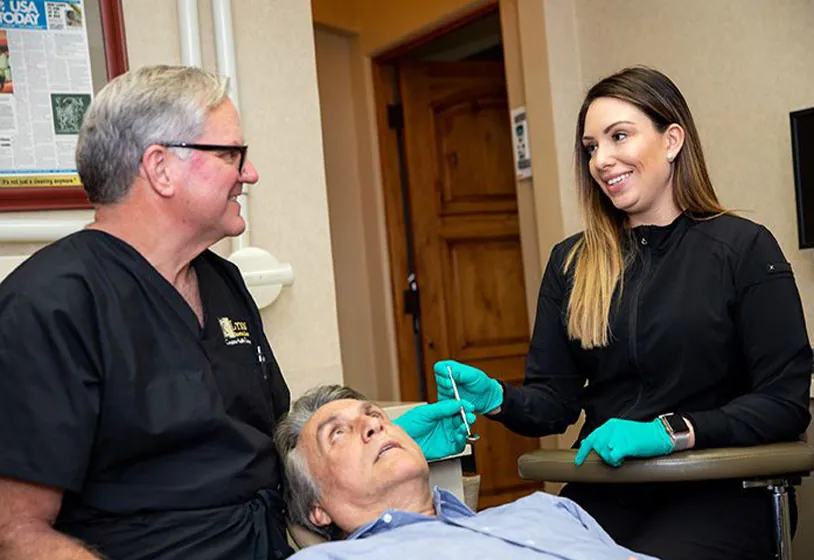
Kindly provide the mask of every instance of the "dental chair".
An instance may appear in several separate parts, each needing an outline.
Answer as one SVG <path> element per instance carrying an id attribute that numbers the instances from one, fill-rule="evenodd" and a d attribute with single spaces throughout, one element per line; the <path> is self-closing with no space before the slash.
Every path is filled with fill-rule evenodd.
<path id="1" fill-rule="evenodd" d="M 780 560 L 791 560 L 791 528 L 788 497 L 788 487 L 801 485 L 802 477 L 814 472 L 814 448 L 802 441 L 738 448 L 725 448 L 683 451 L 671 455 L 647 459 L 626 459 L 622 466 L 615 468 L 607 465 L 593 451 L 579 468 L 574 463 L 576 450 L 557 449 L 553 450 L 543 449 L 523 454 L 518 461 L 519 476 L 529 480 L 553 482 L 608 483 L 646 483 L 719 480 L 726 479 L 741 480 L 744 488 L 766 488 L 772 495 L 774 530 L 776 546 L 775 557 Z"/>

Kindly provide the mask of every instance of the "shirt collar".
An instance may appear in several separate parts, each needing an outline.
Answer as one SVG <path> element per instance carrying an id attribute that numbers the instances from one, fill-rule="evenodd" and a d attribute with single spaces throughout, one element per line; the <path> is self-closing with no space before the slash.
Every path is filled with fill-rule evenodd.
<path id="1" fill-rule="evenodd" d="M 416 523 L 430 521 L 437 517 L 443 520 L 458 517 L 471 517 L 475 515 L 473 511 L 449 491 L 435 486 L 432 491 L 433 495 L 433 503 L 436 513 L 435 517 L 417 513 L 391 509 L 386 510 L 376 519 L 358 528 L 349 535 L 346 540 L 353 540 L 368 537 L 381 532 Z"/>
<path id="2" fill-rule="evenodd" d="M 632 239 L 641 251 L 646 248 L 650 250 L 663 251 L 674 245 L 676 241 L 680 239 L 684 232 L 694 219 L 689 213 L 683 212 L 678 216 L 669 224 L 663 226 L 651 225 L 642 225 L 634 227 L 630 231 Z"/>

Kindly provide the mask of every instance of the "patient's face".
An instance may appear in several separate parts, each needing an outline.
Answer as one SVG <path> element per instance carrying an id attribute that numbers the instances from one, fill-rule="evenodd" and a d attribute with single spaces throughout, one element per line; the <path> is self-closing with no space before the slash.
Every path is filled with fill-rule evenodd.
<path id="1" fill-rule="evenodd" d="M 419 446 L 399 427 L 391 422 L 380 408 L 370 402 L 347 399 L 335 401 L 320 408 L 307 422 L 299 439 L 298 449 L 305 459 L 311 474 L 320 489 L 322 507 L 330 513 L 336 523 L 342 527 L 342 513 L 360 510 L 372 511 L 387 501 L 391 494 L 402 491 L 411 492 L 411 483 L 427 477 L 428 466 Z M 353 527 L 353 519 L 345 523 Z"/>

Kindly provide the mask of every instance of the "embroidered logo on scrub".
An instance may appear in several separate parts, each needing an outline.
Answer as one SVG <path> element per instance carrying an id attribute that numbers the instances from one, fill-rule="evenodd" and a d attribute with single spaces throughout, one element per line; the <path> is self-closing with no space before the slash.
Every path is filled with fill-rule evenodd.
<path id="1" fill-rule="evenodd" d="M 246 321 L 234 321 L 225 317 L 220 317 L 219 322 L 224 337 L 225 345 L 230 346 L 240 344 L 251 344 L 251 341 Z"/>

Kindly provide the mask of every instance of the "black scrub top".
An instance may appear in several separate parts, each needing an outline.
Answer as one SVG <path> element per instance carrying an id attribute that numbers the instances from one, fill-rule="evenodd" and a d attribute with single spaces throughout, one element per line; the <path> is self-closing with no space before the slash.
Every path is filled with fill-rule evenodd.
<path id="1" fill-rule="evenodd" d="M 659 415 L 672 412 L 688 416 L 695 429 L 695 448 L 749 446 L 797 439 L 808 427 L 812 355 L 802 306 L 791 268 L 773 235 L 765 227 L 738 216 L 681 215 L 667 226 L 644 225 L 629 229 L 625 247 L 628 259 L 622 294 L 615 297 L 610 316 L 611 342 L 605 347 L 584 350 L 579 341 L 568 339 L 566 319 L 573 272 L 563 272 L 568 253 L 582 234 L 573 236 L 555 246 L 540 287 L 535 324 L 527 358 L 524 387 L 505 385 L 504 405 L 496 418 L 518 434 L 536 437 L 562 432 L 578 418 L 581 408 L 587 413 L 580 440 L 612 417 L 648 422 Z"/>
<path id="2" fill-rule="evenodd" d="M 194 260 L 204 312 L 204 327 L 181 296 L 133 247 L 106 233 L 87 229 L 44 248 L 18 267 L 0 287 L 0 475 L 64 489 L 63 504 L 55 527 L 115 560 L 193 558 L 227 560 L 282 558 L 292 553 L 285 541 L 281 494 L 282 473 L 272 439 L 275 422 L 288 410 L 290 395 L 263 331 L 259 314 L 236 267 L 208 250 Z"/>

